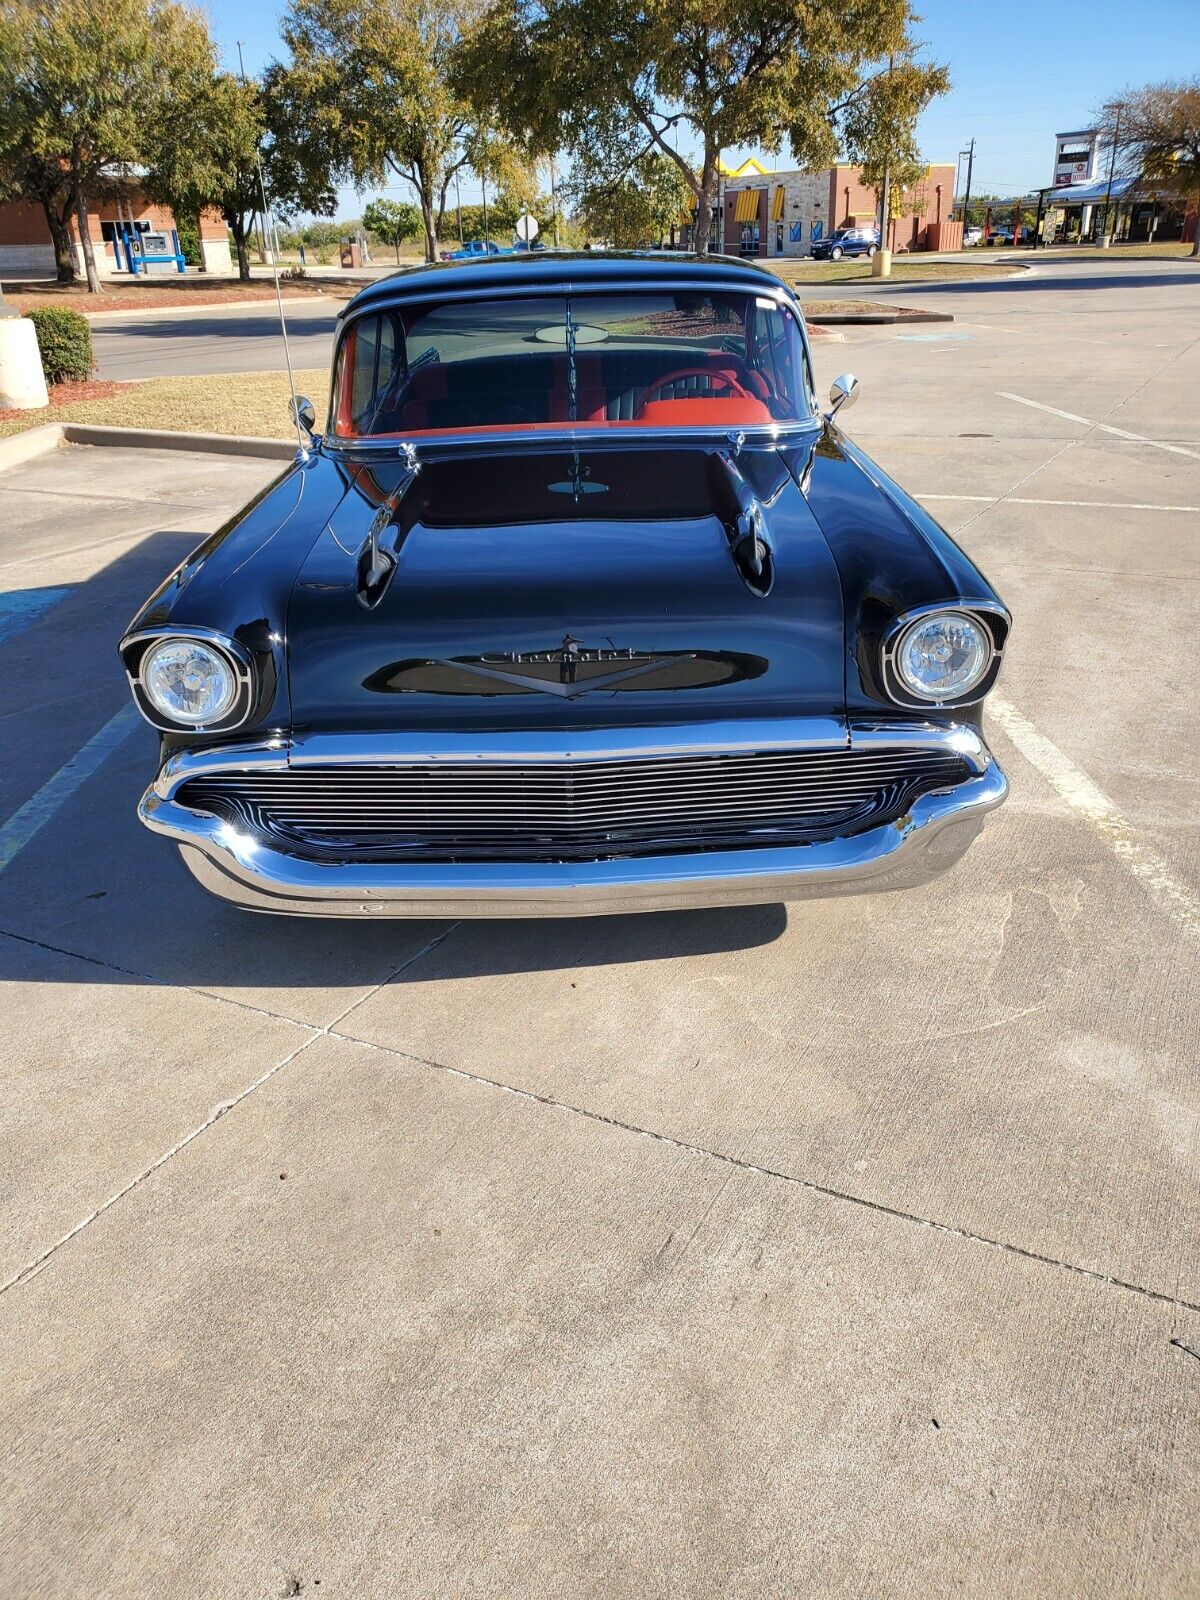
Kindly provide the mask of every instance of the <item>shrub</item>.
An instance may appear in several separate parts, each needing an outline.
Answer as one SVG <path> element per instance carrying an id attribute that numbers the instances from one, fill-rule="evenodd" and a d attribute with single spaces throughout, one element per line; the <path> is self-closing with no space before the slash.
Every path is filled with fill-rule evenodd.
<path id="1" fill-rule="evenodd" d="M 180 250 L 188 266 L 203 267 L 203 257 L 201 249 L 199 226 L 197 221 L 186 219 L 181 221 L 177 221 L 177 230 Z"/>
<path id="2" fill-rule="evenodd" d="M 94 365 L 90 326 L 83 314 L 64 308 L 41 308 L 26 314 L 34 324 L 43 369 L 47 383 L 53 385 L 64 381 L 88 379 Z"/>

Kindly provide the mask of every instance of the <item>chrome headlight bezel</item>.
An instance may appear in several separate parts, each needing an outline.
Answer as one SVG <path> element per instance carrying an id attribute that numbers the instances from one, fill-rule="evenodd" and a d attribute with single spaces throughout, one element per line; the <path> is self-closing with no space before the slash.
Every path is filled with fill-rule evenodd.
<path id="1" fill-rule="evenodd" d="M 162 733 L 203 734 L 225 732 L 238 727 L 248 718 L 253 700 L 254 676 L 251 656 L 240 644 L 215 630 L 183 625 L 143 631 L 122 639 L 120 651 L 135 703 L 145 720 Z M 222 660 L 232 674 L 235 689 L 230 704 L 217 718 L 199 723 L 169 717 L 151 698 L 143 678 L 143 665 L 154 648 L 175 641 L 202 644 Z"/>
<path id="2" fill-rule="evenodd" d="M 991 601 L 966 601 L 953 603 L 935 603 L 910 610 L 893 619 L 883 638 L 881 655 L 883 683 L 888 696 L 897 704 L 909 709 L 949 708 L 973 705 L 982 700 L 994 685 L 1000 669 L 1009 620 L 1004 608 Z M 915 688 L 903 675 L 899 663 L 904 646 L 913 631 L 939 616 L 967 622 L 979 630 L 989 653 L 980 675 L 967 688 L 941 694 L 924 693 Z"/>

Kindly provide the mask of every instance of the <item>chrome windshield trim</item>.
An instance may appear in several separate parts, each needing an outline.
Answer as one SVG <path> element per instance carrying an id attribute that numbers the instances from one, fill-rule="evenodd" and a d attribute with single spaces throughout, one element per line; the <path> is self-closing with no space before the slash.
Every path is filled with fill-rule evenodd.
<path id="1" fill-rule="evenodd" d="M 388 455 L 395 457 L 406 445 L 419 448 L 422 460 L 436 460 L 439 453 L 456 454 L 499 450 L 509 454 L 515 445 L 532 453 L 547 453 L 582 445 L 591 449 L 704 448 L 728 444 L 732 428 L 729 423 L 704 427 L 631 427 L 624 431 L 602 426 L 573 426 L 525 432 L 483 430 L 463 436 L 449 432 L 346 437 L 327 432 L 319 440 L 323 450 L 333 456 Z M 775 449 L 802 442 L 821 430 L 821 419 L 816 413 L 800 418 L 766 424 L 737 424 L 737 431 L 743 435 L 742 449 Z"/>

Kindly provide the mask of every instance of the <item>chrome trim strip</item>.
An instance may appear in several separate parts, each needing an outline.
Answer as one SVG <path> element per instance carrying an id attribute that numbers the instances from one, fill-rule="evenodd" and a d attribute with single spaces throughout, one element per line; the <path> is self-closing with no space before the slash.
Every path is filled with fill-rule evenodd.
<path id="1" fill-rule="evenodd" d="M 987 813 L 1004 800 L 1008 782 L 974 729 L 862 724 L 851 730 L 854 742 L 951 748 L 968 758 L 976 774 L 961 785 L 921 796 L 904 817 L 853 836 L 800 846 L 753 848 L 609 861 L 557 863 L 510 862 L 379 864 L 315 863 L 275 848 L 210 815 L 179 805 L 170 796 L 184 778 L 205 771 L 288 766 L 287 746 L 178 753 L 143 797 L 138 816 L 152 830 L 176 841 L 192 874 L 209 890 L 248 909 L 298 915 L 428 917 L 564 916 L 778 901 L 852 892 L 899 889 L 925 883 L 955 862 L 976 835 Z M 693 744 L 666 745 L 668 750 L 715 748 L 692 727 Z M 461 761 L 478 739 L 459 733 L 456 759 Z M 763 748 L 750 724 L 740 744 Z M 557 759 L 571 758 L 559 733 Z M 340 743 L 359 746 L 356 759 L 363 760 L 361 736 Z"/>

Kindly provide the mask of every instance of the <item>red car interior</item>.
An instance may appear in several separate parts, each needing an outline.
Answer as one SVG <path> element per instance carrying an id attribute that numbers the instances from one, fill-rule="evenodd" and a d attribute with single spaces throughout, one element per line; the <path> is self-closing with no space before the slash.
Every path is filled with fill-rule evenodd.
<path id="1" fill-rule="evenodd" d="M 335 430 L 342 437 L 364 432 L 374 436 L 474 429 L 562 426 L 572 421 L 568 361 L 565 354 L 530 355 L 515 363 L 511 358 L 428 365 L 393 380 L 374 410 L 353 424 L 347 383 L 341 382 Z M 644 426 L 761 424 L 772 421 L 772 391 L 766 379 L 736 355 L 701 350 L 688 354 L 687 363 L 663 370 L 663 352 L 580 353 L 576 359 L 575 419 L 588 425 L 639 424 Z M 343 372 L 351 368 L 354 351 L 347 349 Z"/>

